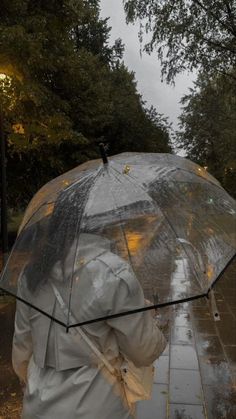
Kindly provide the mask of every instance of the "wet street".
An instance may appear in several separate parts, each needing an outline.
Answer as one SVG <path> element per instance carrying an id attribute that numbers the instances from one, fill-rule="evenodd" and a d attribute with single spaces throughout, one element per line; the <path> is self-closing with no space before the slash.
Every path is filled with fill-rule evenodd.
<path id="1" fill-rule="evenodd" d="M 216 302 L 220 315 L 220 321 L 214 321 L 209 303 L 206 299 L 199 300 L 160 310 L 160 320 L 165 326 L 165 332 L 168 336 L 169 344 L 165 351 L 156 363 L 155 380 L 152 400 L 138 403 L 137 419 L 236 419 L 236 261 L 227 270 L 216 286 L 215 291 Z M 13 299 L 0 296 L 0 419 L 20 419 L 21 399 L 21 389 L 11 367 L 11 343 L 13 331 L 14 311 L 15 305 Z"/>

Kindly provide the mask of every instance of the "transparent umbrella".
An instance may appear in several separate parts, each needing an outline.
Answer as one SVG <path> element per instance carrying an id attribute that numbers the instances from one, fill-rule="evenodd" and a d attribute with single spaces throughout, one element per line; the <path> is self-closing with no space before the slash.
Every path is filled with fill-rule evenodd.
<path id="1" fill-rule="evenodd" d="M 120 316 L 129 315 L 155 307 L 162 307 L 208 296 L 213 286 L 236 254 L 236 205 L 234 200 L 206 170 L 186 159 L 168 154 L 138 153 L 123 153 L 109 158 L 107 163 L 106 157 L 85 163 L 46 184 L 33 198 L 27 209 L 16 241 L 0 280 L 0 288 L 68 328 Z M 107 269 L 113 270 L 114 263 L 120 265 L 120 272 L 128 268 L 141 286 L 148 305 L 134 306 L 131 311 L 125 307 L 117 308 L 112 290 L 113 284 L 107 273 Z M 68 310 L 68 318 L 63 320 L 55 315 L 53 305 L 49 297 L 51 284 L 55 284 L 59 287 Z M 70 316 L 70 308 L 82 305 L 88 308 L 78 312 L 75 322 L 74 316 Z M 89 309 L 97 300 L 101 300 L 100 311 L 93 315 Z M 104 266 L 104 275 L 96 269 L 98 259 Z M 109 308 L 104 309 L 103 298 L 110 298 L 111 302 Z"/>

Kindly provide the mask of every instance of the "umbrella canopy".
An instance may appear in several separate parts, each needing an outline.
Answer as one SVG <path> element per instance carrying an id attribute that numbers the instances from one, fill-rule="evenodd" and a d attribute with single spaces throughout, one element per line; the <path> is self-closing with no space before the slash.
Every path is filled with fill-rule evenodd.
<path id="1" fill-rule="evenodd" d="M 47 284 L 56 283 L 62 291 L 64 300 L 68 308 L 85 296 L 89 303 L 101 295 L 105 295 L 104 287 L 110 288 L 109 278 L 101 283 L 101 279 L 93 268 L 93 262 L 98 258 L 112 269 L 113 264 L 120 265 L 120 271 L 128 266 L 141 285 L 145 298 L 149 300 L 149 306 L 135 307 L 134 312 L 181 302 L 208 295 L 209 291 L 236 253 L 236 203 L 221 186 L 206 170 L 186 159 L 169 154 L 137 153 L 124 153 L 110 158 L 108 164 L 103 164 L 100 159 L 88 162 L 57 178 L 45 185 L 33 198 L 27 209 L 15 244 L 1 277 L 0 288 L 22 300 L 67 327 L 71 327 L 97 321 L 101 319 L 129 314 L 125 308 L 117 311 L 115 304 L 105 314 L 101 309 L 101 316 L 93 317 L 84 315 L 75 322 L 71 320 L 69 314 L 67 321 L 55 318 L 52 307 L 46 297 Z M 39 293 L 45 292 L 45 298 L 38 298 Z"/>

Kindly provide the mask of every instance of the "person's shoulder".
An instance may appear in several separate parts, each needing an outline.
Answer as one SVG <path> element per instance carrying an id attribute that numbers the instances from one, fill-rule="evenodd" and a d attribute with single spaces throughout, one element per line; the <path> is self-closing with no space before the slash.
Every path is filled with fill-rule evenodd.
<path id="1" fill-rule="evenodd" d="M 128 288 L 130 292 L 135 293 L 139 288 L 139 283 L 133 270 L 130 264 L 125 260 L 119 256 L 111 252 L 105 252 L 97 258 L 100 262 L 100 263 L 104 263 L 111 272 L 116 283 L 125 283 Z"/>
<path id="2" fill-rule="evenodd" d="M 98 256 L 96 259 L 107 266 L 112 272 L 114 275 L 118 276 L 120 275 L 122 271 L 129 270 L 130 268 L 130 266 L 127 261 L 126 261 L 116 254 L 113 253 L 109 251 L 107 251 Z"/>

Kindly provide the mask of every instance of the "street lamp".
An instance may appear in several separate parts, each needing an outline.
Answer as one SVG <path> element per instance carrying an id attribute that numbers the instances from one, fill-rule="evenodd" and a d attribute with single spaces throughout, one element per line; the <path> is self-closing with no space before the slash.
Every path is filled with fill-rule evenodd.
<path id="1" fill-rule="evenodd" d="M 3 124 L 3 114 L 1 104 L 0 105 L 0 134 L 1 166 L 1 232 L 3 260 L 3 265 L 6 263 L 8 251 L 8 241 L 7 220 L 7 199 L 6 176 L 6 163 L 5 146 L 5 142 Z M 7 76 L 4 74 L 0 74 L 0 80 L 3 80 Z"/>

